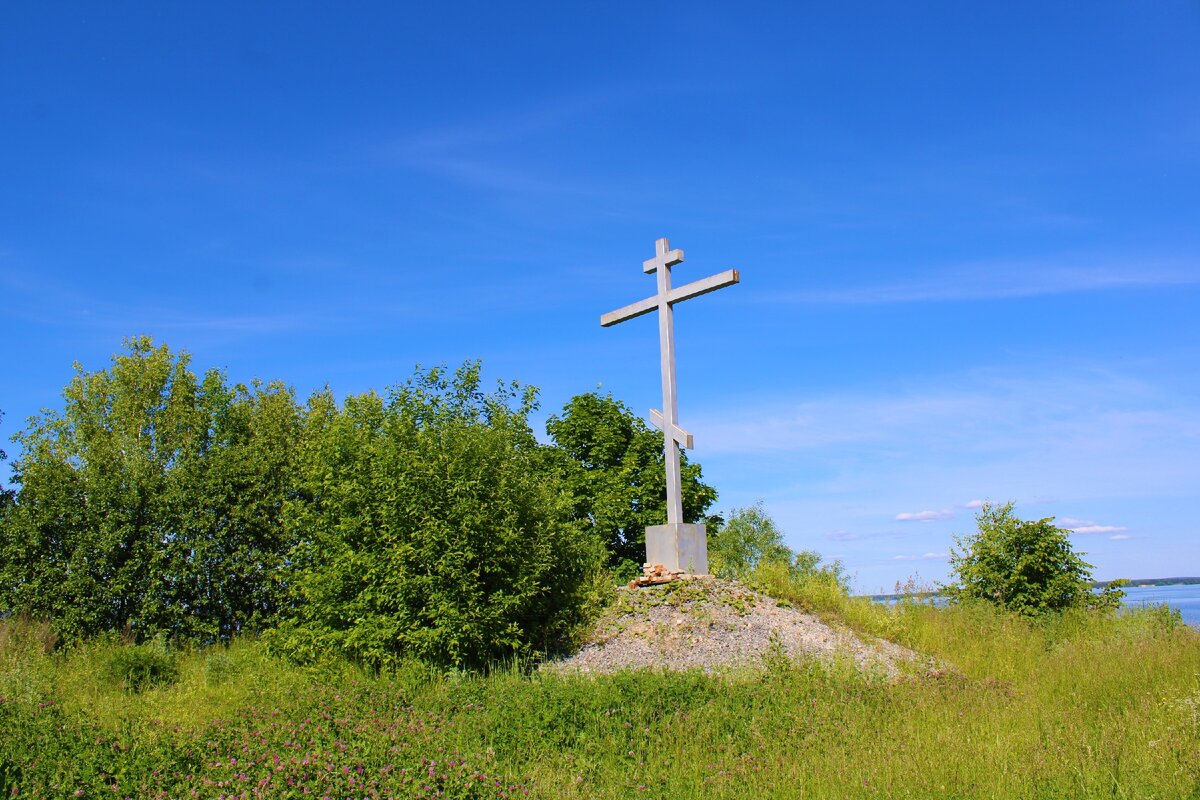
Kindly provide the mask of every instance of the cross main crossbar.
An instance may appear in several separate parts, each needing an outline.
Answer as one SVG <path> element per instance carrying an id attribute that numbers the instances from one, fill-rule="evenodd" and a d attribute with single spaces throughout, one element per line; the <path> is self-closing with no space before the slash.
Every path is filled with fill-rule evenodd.
<path id="1" fill-rule="evenodd" d="M 740 279 L 737 269 L 731 269 L 673 289 L 668 293 L 667 302 L 671 305 L 738 283 Z M 600 316 L 601 327 L 609 327 L 618 323 L 650 313 L 658 308 L 659 300 L 658 296 L 653 296 Z"/>

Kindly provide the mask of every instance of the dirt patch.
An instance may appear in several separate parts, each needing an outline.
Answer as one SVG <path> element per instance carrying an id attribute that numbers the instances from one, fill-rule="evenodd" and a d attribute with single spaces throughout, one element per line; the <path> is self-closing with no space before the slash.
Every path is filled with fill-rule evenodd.
<path id="1" fill-rule="evenodd" d="M 796 660 L 814 658 L 849 661 L 861 669 L 894 678 L 932 666 L 929 658 L 885 640 L 867 641 L 847 628 L 828 625 L 812 614 L 781 603 L 735 582 L 705 577 L 694 577 L 661 585 L 618 589 L 618 601 L 601 617 L 589 642 L 575 656 L 545 665 L 545 669 L 591 673 L 604 673 L 644 668 L 678 671 L 697 669 L 712 673 L 762 665 L 766 659 L 781 656 Z"/>

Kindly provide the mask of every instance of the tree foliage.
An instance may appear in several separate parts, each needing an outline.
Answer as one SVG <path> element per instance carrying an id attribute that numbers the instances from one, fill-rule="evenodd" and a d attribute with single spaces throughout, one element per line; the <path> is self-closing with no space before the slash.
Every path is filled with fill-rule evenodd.
<path id="1" fill-rule="evenodd" d="M 226 638 L 238 629 L 263 623 L 275 605 L 275 569 L 285 548 L 279 518 L 299 416 L 291 392 L 279 385 L 228 388 L 221 373 L 210 371 L 201 383 L 189 368 L 190 358 L 141 337 L 128 340 L 126 353 L 114 357 L 110 368 L 89 374 L 79 364 L 65 391 L 63 412 L 47 411 L 16 437 L 24 450 L 14 469 L 21 492 L 0 527 L 0 608 L 50 616 L 59 632 L 71 639 L 107 631 L 128 631 L 141 640 L 160 631 L 200 639 Z"/>
<path id="2" fill-rule="evenodd" d="M 708 532 L 708 543 L 710 568 L 715 576 L 744 580 L 760 563 L 779 562 L 791 565 L 797 555 L 784 542 L 783 535 L 772 518 L 768 515 L 761 501 L 749 507 L 733 509 L 724 523 Z"/>
<path id="3" fill-rule="evenodd" d="M 848 588 L 841 563 L 837 560 L 823 565 L 821 555 L 813 550 L 794 550 L 785 543 L 783 534 L 760 501 L 749 507 L 732 509 L 728 514 L 728 518 L 713 526 L 708 533 L 709 565 L 714 575 L 743 581 L 764 589 L 776 587 L 783 580 L 805 591 L 818 586 L 823 590 L 846 592 Z"/>
<path id="4" fill-rule="evenodd" d="M 574 396 L 563 408 L 562 414 L 549 417 L 546 428 L 558 450 L 550 454 L 565 477 L 573 500 L 573 517 L 585 522 L 607 546 L 612 564 L 630 560 L 638 565 L 644 560 L 645 526 L 666 522 L 666 493 L 662 434 L 650 428 L 624 404 L 610 396 L 593 392 Z M 681 487 L 684 522 L 702 522 L 718 496 L 714 488 L 704 483 L 700 465 L 690 462 L 684 452 L 681 459 Z"/>
<path id="5" fill-rule="evenodd" d="M 544 468 L 544 457 L 526 421 L 535 404 L 535 392 L 511 383 L 488 395 L 480 391 L 479 364 L 466 364 L 450 377 L 438 369 L 421 372 L 384 399 L 373 393 L 348 398 L 339 410 L 328 392 L 313 398 L 299 468 L 299 498 L 287 505 L 287 524 L 299 541 L 289 573 L 293 602 L 272 641 L 305 660 L 336 651 L 373 665 L 387 665 L 406 655 L 444 666 L 475 667 L 552 648 L 567 634 L 583 607 L 586 578 L 598 568 L 602 555 L 596 541 L 570 519 L 567 488 Z"/>
<path id="6" fill-rule="evenodd" d="M 228 639 L 241 631 L 270 631 L 271 642 L 306 660 L 334 651 L 377 666 L 414 656 L 442 666 L 472 667 L 553 650 L 585 612 L 593 577 L 607 559 L 641 563 L 645 526 L 666 519 L 661 437 L 615 399 L 592 394 L 577 396 L 548 425 L 555 444 L 538 444 L 527 421 L 536 403 L 536 391 L 513 383 L 482 392 L 478 362 L 454 371 L 424 370 L 383 398 L 371 392 L 337 403 L 328 388 L 299 405 L 292 390 L 279 382 L 231 386 L 219 370 L 196 376 L 188 356 L 138 336 L 97 373 L 76 365 L 60 410 L 46 410 L 17 435 L 23 453 L 13 467 L 16 496 L 0 492 L 0 612 L 48 618 L 66 641 L 114 631 L 145 641 L 162 636 L 208 642 Z M 696 465 L 683 460 L 684 518 L 699 522 L 716 497 Z"/>
<path id="7" fill-rule="evenodd" d="M 0 526 L 3 526 L 4 515 L 15 499 L 15 492 L 11 489 L 7 489 L 2 485 L 0 485 Z M 0 463 L 7 459 L 7 455 L 3 449 L 0 449 Z M 4 417 L 3 411 L 0 409 L 0 422 L 2 422 Z"/>
<path id="8" fill-rule="evenodd" d="M 955 600 L 985 600 L 1027 617 L 1073 608 L 1115 608 L 1124 594 L 1119 588 L 1125 582 L 1114 582 L 1099 596 L 1091 591 L 1091 567 L 1072 547 L 1068 530 L 1053 525 L 1053 517 L 1032 521 L 1021 520 L 1013 513 L 1013 504 L 985 504 L 976 515 L 977 533 L 956 538 L 957 547 L 950 550 L 950 570 L 956 581 L 945 589 Z"/>

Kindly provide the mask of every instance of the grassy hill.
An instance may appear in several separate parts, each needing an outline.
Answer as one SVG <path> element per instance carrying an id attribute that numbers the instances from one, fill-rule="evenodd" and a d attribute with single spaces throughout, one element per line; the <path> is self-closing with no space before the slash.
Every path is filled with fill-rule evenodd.
<path id="1" fill-rule="evenodd" d="M 284 797 L 804 798 L 906 798 L 1196 797 L 1200 787 L 1200 635 L 1163 608 L 1106 617 L 1077 613 L 1038 624 L 979 607 L 939 609 L 912 602 L 889 608 L 857 599 L 824 613 L 831 622 L 851 623 L 864 636 L 883 636 L 948 663 L 948 669 L 891 680 L 844 663 L 765 656 L 760 667 L 716 678 L 699 673 L 628 672 L 596 677 L 542 673 L 510 665 L 485 675 L 440 673 L 412 663 L 386 674 L 370 674 L 342 661 L 301 669 L 275 658 L 260 642 L 246 639 L 225 647 L 181 651 L 100 640 L 53 653 L 43 626 L 10 620 L 0 626 L 0 788 L 5 797 Z"/>

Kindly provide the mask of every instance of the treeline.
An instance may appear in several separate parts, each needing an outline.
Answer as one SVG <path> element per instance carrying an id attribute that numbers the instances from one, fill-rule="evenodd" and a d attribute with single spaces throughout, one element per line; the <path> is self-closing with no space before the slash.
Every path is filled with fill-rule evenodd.
<path id="1" fill-rule="evenodd" d="M 1129 579 L 1125 582 L 1131 586 L 1139 587 L 1146 586 L 1158 586 L 1191 585 L 1200 584 L 1200 577 L 1191 576 L 1193 577 L 1174 577 L 1143 579 Z M 1114 581 L 1093 581 L 1091 584 L 1092 588 L 1104 588 L 1110 585 Z"/>
<path id="2" fill-rule="evenodd" d="M 666 516 L 661 437 L 618 401 L 595 393 L 577 395 L 547 425 L 550 443 L 539 443 L 528 420 L 537 403 L 535 388 L 507 382 L 485 391 L 477 361 L 454 370 L 423 369 L 382 395 L 371 391 L 338 402 L 327 387 L 303 401 L 282 381 L 231 385 L 220 370 L 196 376 L 187 356 L 143 337 L 129 340 L 107 369 L 89 373 L 77 364 L 60 410 L 45 412 L 14 437 L 23 450 L 13 469 L 14 490 L 0 498 L 0 615 L 25 614 L 48 619 L 67 641 L 115 632 L 140 641 L 160 635 L 203 643 L 226 640 L 241 632 L 266 632 L 272 644 L 302 660 L 337 654 L 380 666 L 411 655 L 442 666 L 469 667 L 551 651 L 562 644 L 584 612 L 597 575 L 641 563 L 645 528 Z M 684 512 L 688 521 L 702 521 L 717 498 L 696 464 L 684 463 Z"/>

